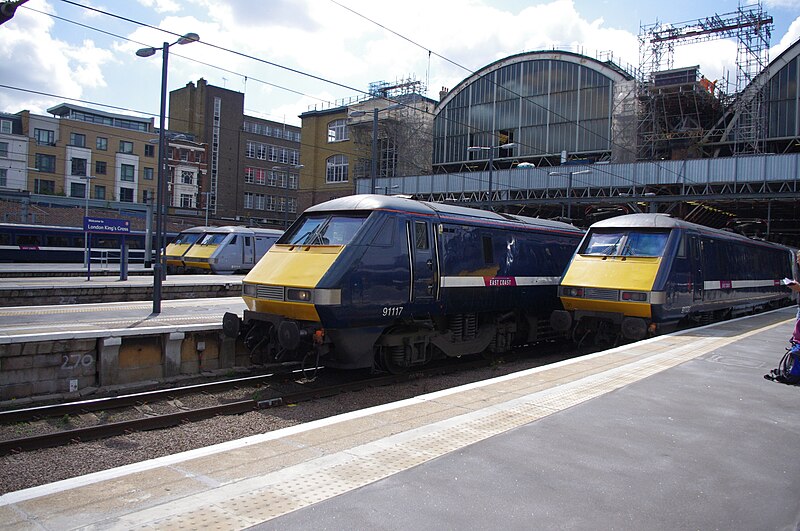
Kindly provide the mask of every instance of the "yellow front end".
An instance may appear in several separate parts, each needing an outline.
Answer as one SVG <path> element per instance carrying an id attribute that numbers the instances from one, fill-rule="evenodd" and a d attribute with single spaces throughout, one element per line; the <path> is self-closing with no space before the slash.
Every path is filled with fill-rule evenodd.
<path id="1" fill-rule="evenodd" d="M 572 311 L 577 310 L 593 312 L 619 313 L 627 316 L 647 318 L 651 318 L 650 297 L 661 261 L 659 257 L 631 257 L 584 255 L 576 255 L 561 282 L 561 301 L 565 310 Z M 621 300 L 625 293 L 632 294 L 647 294 L 647 301 Z M 566 296 L 563 292 L 571 288 L 582 289 L 580 296 Z"/>
<path id="2" fill-rule="evenodd" d="M 192 245 L 191 243 L 179 244 L 171 243 L 167 245 L 165 252 L 166 262 L 168 266 L 173 266 L 178 267 L 183 266 L 183 257 Z"/>
<path id="3" fill-rule="evenodd" d="M 337 258 L 343 247 L 338 245 L 318 246 L 304 246 L 275 244 L 246 276 L 243 280 L 243 299 L 250 311 L 282 316 L 292 319 L 320 322 L 314 303 L 323 297 L 325 305 L 335 302 L 335 292 L 340 294 L 340 290 L 319 290 L 315 288 Z M 310 295 L 308 302 L 290 300 L 292 291 L 307 291 Z"/>
<path id="4" fill-rule="evenodd" d="M 187 268 L 188 267 L 211 270 L 210 269 L 209 259 L 219 247 L 219 245 L 205 245 L 195 244 L 187 251 L 183 258 L 183 262 Z"/>

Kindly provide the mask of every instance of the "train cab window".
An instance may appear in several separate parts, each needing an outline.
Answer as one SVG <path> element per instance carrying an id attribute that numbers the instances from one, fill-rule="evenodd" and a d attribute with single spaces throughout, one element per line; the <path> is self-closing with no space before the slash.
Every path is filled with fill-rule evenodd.
<path id="1" fill-rule="evenodd" d="M 192 244 L 196 242 L 203 235 L 200 233 L 180 233 L 173 243 L 178 244 Z"/>
<path id="2" fill-rule="evenodd" d="M 346 245 L 352 242 L 359 230 L 366 220 L 366 215 L 358 216 L 352 216 L 324 214 L 306 216 L 285 239 L 285 243 L 300 245 Z"/>
<path id="3" fill-rule="evenodd" d="M 621 252 L 622 256 L 662 256 L 668 236 L 668 232 L 629 232 L 627 236 Z"/>
<path id="4" fill-rule="evenodd" d="M 624 233 L 617 232 L 613 233 L 606 233 L 592 232 L 581 254 L 592 255 L 616 255 L 624 237 Z"/>
<path id="5" fill-rule="evenodd" d="M 415 221 L 415 244 L 417 249 L 429 249 L 429 241 L 428 236 L 427 223 L 418 221 Z"/>
<path id="6" fill-rule="evenodd" d="M 248 236 L 244 236 L 243 239 L 244 239 L 244 243 L 243 243 L 245 247 L 250 247 L 251 245 L 251 238 Z M 232 243 L 234 243 L 233 240 Z"/>
<path id="7" fill-rule="evenodd" d="M 204 235 L 202 239 L 199 243 L 199 245 L 220 245 L 223 241 L 227 235 L 225 234 L 213 233 L 209 233 Z"/>

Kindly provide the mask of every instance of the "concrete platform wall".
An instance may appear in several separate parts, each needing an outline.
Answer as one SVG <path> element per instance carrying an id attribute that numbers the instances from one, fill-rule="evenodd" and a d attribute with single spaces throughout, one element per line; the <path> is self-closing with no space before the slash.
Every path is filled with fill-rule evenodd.
<path id="1" fill-rule="evenodd" d="M 90 394 L 98 389 L 150 383 L 228 369 L 242 368 L 250 365 L 248 353 L 242 349 L 237 353 L 237 341 L 224 337 L 221 330 L 177 331 L 139 335 L 77 338 L 36 342 L 0 344 L 0 401 L 11 401 L 41 399 L 53 395 L 82 396 Z"/>

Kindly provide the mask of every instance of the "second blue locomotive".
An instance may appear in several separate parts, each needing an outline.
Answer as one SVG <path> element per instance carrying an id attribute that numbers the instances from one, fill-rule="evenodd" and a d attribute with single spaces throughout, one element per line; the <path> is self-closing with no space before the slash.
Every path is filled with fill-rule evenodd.
<path id="1" fill-rule="evenodd" d="M 565 273 L 559 289 L 563 310 L 554 311 L 551 320 L 553 328 L 570 334 L 578 342 L 592 336 L 597 343 L 613 342 L 619 339 L 638 340 L 651 335 L 670 331 L 679 326 L 706 323 L 789 304 L 791 292 L 780 284 L 783 277 L 793 278 L 793 251 L 788 247 L 694 224 L 662 214 L 631 214 L 600 221 L 591 226 Z"/>
<path id="2" fill-rule="evenodd" d="M 266 361 L 302 360 L 342 368 L 378 367 L 395 372 L 439 358 L 487 352 L 503 352 L 513 345 L 537 341 L 548 323 L 549 314 L 558 306 L 557 284 L 583 233 L 569 224 L 389 196 L 363 195 L 336 199 L 309 208 L 243 280 L 243 297 L 248 308 L 242 318 L 227 313 L 223 327 L 229 336 L 241 337 L 251 352 Z"/>

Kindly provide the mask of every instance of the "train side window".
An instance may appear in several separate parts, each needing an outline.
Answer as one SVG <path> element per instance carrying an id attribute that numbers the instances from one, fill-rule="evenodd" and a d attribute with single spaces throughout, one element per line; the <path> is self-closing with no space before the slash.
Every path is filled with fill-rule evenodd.
<path id="1" fill-rule="evenodd" d="M 66 247 L 70 245 L 69 238 L 66 236 L 62 236 L 52 235 L 46 237 L 46 245 L 49 246 L 62 247 Z"/>
<path id="2" fill-rule="evenodd" d="M 383 246 L 390 247 L 393 243 L 393 238 L 395 230 L 395 219 L 392 217 L 387 217 L 384 221 L 379 231 L 376 235 L 372 243 L 377 246 Z"/>
<path id="3" fill-rule="evenodd" d="M 679 258 L 686 258 L 686 240 L 685 235 L 681 234 L 681 235 L 680 239 L 678 243 L 677 256 Z"/>
<path id="4" fill-rule="evenodd" d="M 40 237 L 36 235 L 17 235 L 17 245 L 33 245 L 40 246 L 42 243 Z"/>
<path id="5" fill-rule="evenodd" d="M 495 263 L 493 255 L 493 251 L 492 240 L 490 236 L 482 236 L 482 245 L 483 251 L 484 263 L 489 264 Z"/>
<path id="6" fill-rule="evenodd" d="M 11 243 L 11 236 L 12 235 L 3 233 L 1 234 L 0 235 L 0 245 L 10 245 Z"/>
<path id="7" fill-rule="evenodd" d="M 427 227 L 427 223 L 425 222 L 415 221 L 415 240 L 417 249 L 429 249 L 429 243 Z"/>

